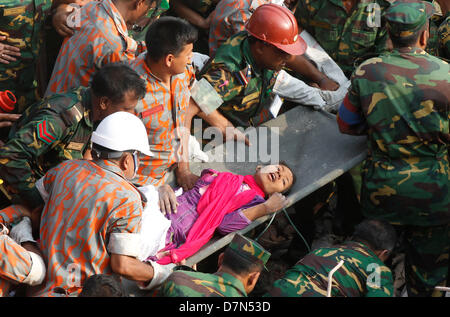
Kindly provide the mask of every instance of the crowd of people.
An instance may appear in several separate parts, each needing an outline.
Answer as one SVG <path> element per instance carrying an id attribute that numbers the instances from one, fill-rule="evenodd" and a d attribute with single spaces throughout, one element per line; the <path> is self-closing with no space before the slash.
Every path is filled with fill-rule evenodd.
<path id="1" fill-rule="evenodd" d="M 335 217 L 341 219 L 345 242 L 304 250 L 303 242 L 292 240 L 287 255 L 293 265 L 264 292 L 263 296 L 332 297 L 391 297 L 395 296 L 391 257 L 399 250 L 404 253 L 405 286 L 401 295 L 413 297 L 445 296 L 450 284 L 450 183 L 449 168 L 450 68 L 450 3 L 445 0 L 146 0 L 19 0 L 0 4 L 0 254 L 0 296 L 127 296 L 121 278 L 132 280 L 142 290 L 162 297 L 212 296 L 250 297 L 274 250 L 251 236 L 237 233 L 218 259 L 217 271 L 213 273 L 186 266 L 186 259 L 195 254 L 216 234 L 226 235 L 245 228 L 256 219 L 276 213 L 291 204 L 287 197 L 301 175 L 289 165 L 296 157 L 287 157 L 275 165 L 260 165 L 247 176 L 205 168 L 199 176 L 189 168 L 193 118 L 201 119 L 205 126 L 217 128 L 225 140 L 250 143 L 241 128 L 256 127 L 297 106 L 333 113 L 341 134 L 367 135 L 367 156 L 363 163 L 291 206 L 310 244 L 314 238 L 314 220 L 335 192 L 339 203 Z"/>

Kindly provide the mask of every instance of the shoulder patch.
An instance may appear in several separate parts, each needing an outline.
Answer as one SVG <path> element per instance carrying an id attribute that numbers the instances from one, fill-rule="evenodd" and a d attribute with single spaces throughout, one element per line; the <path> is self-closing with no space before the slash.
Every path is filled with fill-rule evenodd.
<path id="1" fill-rule="evenodd" d="M 42 120 L 44 121 L 39 122 L 37 126 L 37 137 L 44 142 L 49 145 L 53 143 L 56 139 L 56 138 L 49 130 L 48 124 L 47 120 Z"/>

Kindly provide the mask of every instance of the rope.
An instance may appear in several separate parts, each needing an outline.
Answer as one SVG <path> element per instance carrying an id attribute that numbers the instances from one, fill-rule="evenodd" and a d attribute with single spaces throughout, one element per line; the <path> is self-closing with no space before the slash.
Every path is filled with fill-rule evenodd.
<path id="1" fill-rule="evenodd" d="M 305 244 L 307 248 L 308 252 L 311 252 L 311 249 L 309 245 L 306 240 L 295 225 L 294 224 L 288 214 L 285 208 L 283 208 L 283 211 L 285 215 L 289 222 L 296 232 L 301 238 Z"/>
<path id="2" fill-rule="evenodd" d="M 294 224 L 290 217 L 289 216 L 285 208 L 283 208 L 283 211 L 285 215 L 289 222 L 296 232 L 298 234 L 305 244 L 307 248 L 308 252 L 312 251 L 309 245 L 306 240 L 298 229 Z M 277 213 L 274 213 L 271 219 L 264 229 L 258 236 L 255 240 L 256 241 L 258 241 L 263 234 L 265 233 L 272 223 Z"/>

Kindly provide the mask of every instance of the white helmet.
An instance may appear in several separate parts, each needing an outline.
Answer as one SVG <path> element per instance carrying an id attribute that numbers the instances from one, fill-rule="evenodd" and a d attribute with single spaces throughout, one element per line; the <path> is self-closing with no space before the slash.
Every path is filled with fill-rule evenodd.
<path id="1" fill-rule="evenodd" d="M 91 142 L 111 150 L 120 152 L 127 151 L 136 150 L 148 156 L 153 156 L 153 154 L 150 150 L 146 129 L 142 121 L 136 116 L 127 112 L 119 111 L 105 117 L 99 124 L 96 130 L 92 133 Z"/>

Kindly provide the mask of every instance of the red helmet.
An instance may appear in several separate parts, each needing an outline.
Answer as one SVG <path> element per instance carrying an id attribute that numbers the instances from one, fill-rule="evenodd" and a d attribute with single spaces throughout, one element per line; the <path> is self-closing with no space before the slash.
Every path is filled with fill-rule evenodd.
<path id="1" fill-rule="evenodd" d="M 245 27 L 248 33 L 254 37 L 271 44 L 289 54 L 294 55 L 302 55 L 306 50 L 307 45 L 299 35 L 298 25 L 294 16 L 290 10 L 279 5 L 273 4 L 266 4 L 257 8 L 246 23 Z"/>

